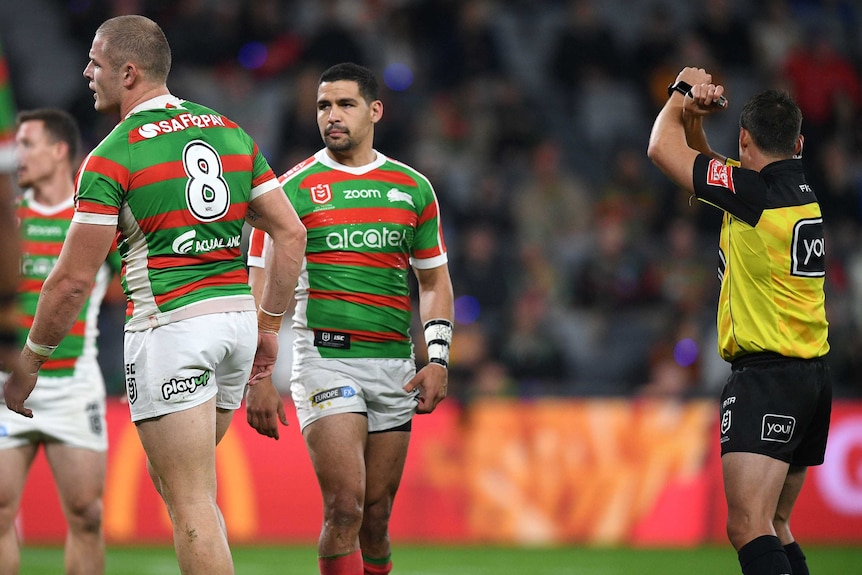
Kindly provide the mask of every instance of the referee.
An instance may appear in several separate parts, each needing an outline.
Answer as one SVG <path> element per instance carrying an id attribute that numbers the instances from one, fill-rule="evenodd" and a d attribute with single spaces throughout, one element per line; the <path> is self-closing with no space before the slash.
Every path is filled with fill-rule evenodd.
<path id="1" fill-rule="evenodd" d="M 711 84 L 711 75 L 701 68 L 684 68 L 668 90 L 670 98 L 656 118 L 649 141 L 648 156 L 667 177 L 702 201 L 724 211 L 719 243 L 719 276 L 721 283 L 717 318 L 719 353 L 733 368 L 721 395 L 721 448 L 724 485 L 728 509 L 727 532 L 745 575 L 809 575 L 804 555 L 790 532 L 789 519 L 809 466 L 823 464 L 831 410 L 831 381 L 825 357 L 829 349 L 824 299 L 825 258 L 823 221 L 816 196 L 806 181 L 802 159 L 801 110 L 787 93 L 771 90 L 755 95 L 744 107 L 740 115 L 739 161 L 729 160 L 710 149 L 703 127 L 703 117 L 726 108 L 723 86 Z"/>

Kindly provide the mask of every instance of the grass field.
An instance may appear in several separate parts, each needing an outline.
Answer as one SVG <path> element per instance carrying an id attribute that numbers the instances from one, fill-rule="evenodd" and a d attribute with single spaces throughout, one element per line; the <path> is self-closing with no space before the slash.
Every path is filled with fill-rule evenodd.
<path id="1" fill-rule="evenodd" d="M 396 545 L 393 558 L 395 567 L 392 575 L 710 575 L 732 575 L 741 573 L 736 558 L 729 545 L 691 549 L 635 549 L 621 548 L 607 549 L 576 547 L 556 548 L 509 548 Z M 235 547 L 233 551 L 237 575 L 313 575 L 317 573 L 315 548 L 307 546 L 264 546 L 260 547 Z M 172 549 L 164 547 L 111 547 L 107 553 L 107 575 L 175 575 L 179 573 Z M 850 575 L 862 572 L 862 542 L 857 547 L 805 547 L 811 571 L 817 575 Z M 57 575 L 63 572 L 62 550 L 54 547 L 27 547 L 22 552 L 22 575 Z"/>

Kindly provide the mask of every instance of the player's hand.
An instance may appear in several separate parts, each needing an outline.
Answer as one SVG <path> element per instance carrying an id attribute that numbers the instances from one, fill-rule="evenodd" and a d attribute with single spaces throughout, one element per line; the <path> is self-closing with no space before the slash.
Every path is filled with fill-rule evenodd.
<path id="1" fill-rule="evenodd" d="M 273 384 L 271 377 L 263 377 L 255 385 L 247 387 L 246 404 L 246 412 L 248 424 L 260 434 L 278 440 L 279 436 L 279 422 L 285 426 L 289 425 L 281 396 Z"/>
<path id="2" fill-rule="evenodd" d="M 416 411 L 417 414 L 431 413 L 442 400 L 447 396 L 448 380 L 448 370 L 444 367 L 435 363 L 429 363 L 418 372 L 403 388 L 408 393 L 413 393 L 415 389 L 419 392 L 417 396 L 418 405 Z"/>
<path id="3" fill-rule="evenodd" d="M 278 334 L 273 332 L 263 331 L 258 331 L 258 344 L 256 353 L 254 358 L 249 380 L 249 385 L 253 386 L 261 379 L 272 376 L 274 369 L 278 353 Z"/>
<path id="4" fill-rule="evenodd" d="M 3 387 L 6 406 L 13 411 L 29 418 L 33 417 L 33 411 L 23 405 L 35 387 L 39 369 L 46 358 L 37 355 L 25 347 L 19 355 L 17 365 L 6 380 Z"/>

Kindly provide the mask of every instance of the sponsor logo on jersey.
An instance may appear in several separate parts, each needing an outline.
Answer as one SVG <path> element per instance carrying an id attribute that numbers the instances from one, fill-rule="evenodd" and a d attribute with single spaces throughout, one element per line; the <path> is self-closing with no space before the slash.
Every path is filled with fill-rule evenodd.
<path id="1" fill-rule="evenodd" d="M 240 247 L 241 241 L 241 235 L 237 235 L 226 238 L 212 238 L 201 240 L 195 240 L 196 234 L 196 230 L 192 229 L 182 234 L 175 239 L 172 244 L 172 249 L 174 253 L 181 254 L 187 254 L 193 251 L 198 254 L 205 253 L 221 249 L 227 249 Z"/>
<path id="2" fill-rule="evenodd" d="M 332 201 L 332 192 L 330 186 L 327 184 L 317 184 L 309 189 L 311 200 L 317 204 L 325 204 Z"/>
<path id="3" fill-rule="evenodd" d="M 404 202 L 408 203 L 412 207 L 416 208 L 412 197 L 407 193 L 397 189 L 398 188 L 391 188 L 387 193 L 387 199 L 391 202 Z"/>
<path id="4" fill-rule="evenodd" d="M 65 228 L 57 225 L 45 225 L 33 223 L 27 223 L 25 229 L 25 234 L 29 239 L 48 238 L 46 239 L 61 238 L 65 236 Z"/>
<path id="5" fill-rule="evenodd" d="M 29 254 L 25 254 L 22 258 L 20 264 L 21 275 L 25 277 L 38 278 L 46 278 L 54 266 L 58 258 L 54 256 L 38 256 Z"/>
<path id="6" fill-rule="evenodd" d="M 734 193 L 735 193 L 733 178 L 733 168 L 717 160 L 713 159 L 709 163 L 707 174 L 707 182 L 709 185 L 723 187 Z"/>
<path id="7" fill-rule="evenodd" d="M 171 396 L 181 393 L 193 394 L 198 388 L 207 386 L 210 378 L 210 371 L 205 371 L 198 375 L 180 379 L 174 378 L 162 385 L 162 395 L 165 400 L 169 400 Z"/>
<path id="8" fill-rule="evenodd" d="M 407 245 L 406 230 L 392 230 L 385 227 L 381 229 L 370 229 L 350 231 L 346 229 L 336 232 L 329 233 L 326 237 L 327 248 L 334 250 L 348 250 L 352 249 L 359 250 L 368 248 L 383 249 Z"/>
<path id="9" fill-rule="evenodd" d="M 356 190 L 351 189 L 347 190 L 343 190 L 344 198 L 346 200 L 358 199 L 377 198 L 381 198 L 382 194 L 380 190 L 374 189 L 364 189 Z"/>
<path id="10" fill-rule="evenodd" d="M 154 123 L 145 124 L 137 129 L 138 136 L 142 139 L 149 139 L 161 135 L 181 131 L 191 127 L 203 128 L 216 127 L 226 127 L 226 120 L 221 116 L 214 114 L 193 115 L 188 113 L 183 113 L 173 118 Z"/>
<path id="11" fill-rule="evenodd" d="M 792 438 L 794 432 L 796 420 L 793 416 L 774 414 L 765 414 L 762 421 L 762 425 L 761 440 L 784 443 L 788 443 Z"/>
<path id="12" fill-rule="evenodd" d="M 792 261 L 791 275 L 806 277 L 825 277 L 825 239 L 822 218 L 799 220 L 794 227 L 791 254 Z"/>
<path id="13" fill-rule="evenodd" d="M 340 398 L 349 398 L 356 395 L 356 390 L 350 386 L 343 386 L 334 388 L 317 392 L 312 395 L 311 400 L 312 407 L 316 407 L 323 409 L 324 403 L 329 404 L 332 400 Z"/>
<path id="14" fill-rule="evenodd" d="M 196 231 L 193 229 L 182 234 L 175 239 L 172 244 L 172 250 L 178 254 L 186 254 L 190 252 L 194 245 L 194 239 L 196 235 Z"/>

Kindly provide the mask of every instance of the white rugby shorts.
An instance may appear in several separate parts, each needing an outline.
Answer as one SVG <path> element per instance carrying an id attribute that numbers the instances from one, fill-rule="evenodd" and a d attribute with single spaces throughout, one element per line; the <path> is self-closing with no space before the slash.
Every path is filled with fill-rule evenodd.
<path id="1" fill-rule="evenodd" d="M 382 431 L 400 426 L 411 420 L 418 404 L 418 390 L 409 394 L 402 389 L 416 373 L 415 363 L 409 359 L 322 359 L 312 358 L 294 362 L 291 377 L 291 394 L 296 410 L 301 429 L 317 419 L 334 414 L 357 412 L 368 414 L 368 432 Z"/>
<path id="2" fill-rule="evenodd" d="M 126 389 L 132 421 L 138 421 L 192 408 L 206 402 L 215 396 L 217 407 L 234 410 L 240 407 L 257 346 L 257 319 L 254 311 L 237 311 L 202 315 L 139 331 L 126 332 L 124 348 Z"/>
<path id="3" fill-rule="evenodd" d="M 69 446 L 104 452 L 108 447 L 106 420 L 106 397 L 104 381 L 98 365 L 94 362 L 89 366 L 78 366 L 74 376 L 64 377 L 40 377 L 35 388 L 24 404 L 33 411 L 33 418 L 27 418 L 5 408 L 1 386 L 0 394 L 0 449 L 4 449 L 48 441 L 56 441 Z M 5 381 L 5 373 L 0 379 Z"/>

